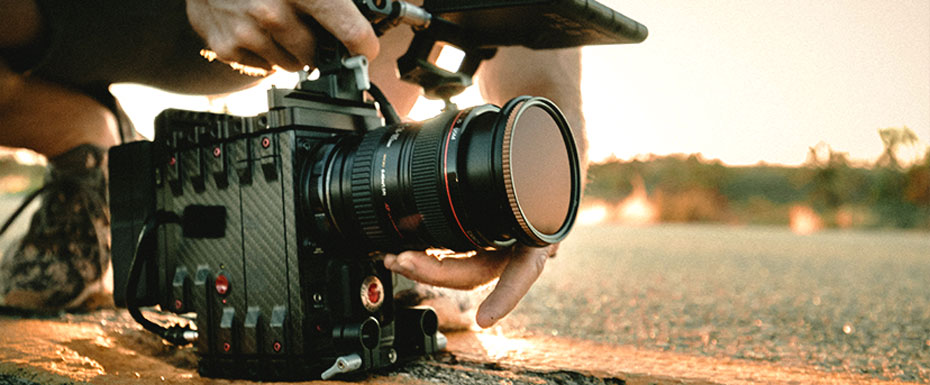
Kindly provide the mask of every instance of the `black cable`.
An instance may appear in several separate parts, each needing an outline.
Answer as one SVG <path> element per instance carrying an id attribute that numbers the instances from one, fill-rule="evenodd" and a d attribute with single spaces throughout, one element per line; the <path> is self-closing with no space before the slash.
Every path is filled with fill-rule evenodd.
<path id="1" fill-rule="evenodd" d="M 384 117 L 387 124 L 392 125 L 401 124 L 401 119 L 382 91 L 372 82 L 368 91 L 379 105 L 379 109 Z"/>
<path id="2" fill-rule="evenodd" d="M 2 236 L 14 222 L 17 218 L 26 208 L 33 200 L 46 190 L 47 185 L 38 189 L 30 194 L 7 220 L 0 229 L 0 236 Z"/>
<path id="3" fill-rule="evenodd" d="M 194 331 L 189 325 L 181 326 L 176 324 L 166 328 L 145 318 L 140 310 L 137 295 L 137 291 L 142 269 L 145 261 L 151 254 L 149 249 L 143 250 L 147 240 L 157 229 L 161 224 L 170 223 L 180 223 L 180 218 L 174 213 L 159 211 L 153 218 L 149 218 L 145 223 L 137 241 L 126 286 L 126 298 L 127 308 L 133 319 L 145 329 L 176 345 L 185 345 L 191 342 L 184 338 L 185 331 Z"/>

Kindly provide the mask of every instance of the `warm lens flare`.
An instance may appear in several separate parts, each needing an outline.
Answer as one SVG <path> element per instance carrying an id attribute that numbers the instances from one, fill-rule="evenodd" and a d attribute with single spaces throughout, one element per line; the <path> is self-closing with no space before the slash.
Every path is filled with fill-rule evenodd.
<path id="1" fill-rule="evenodd" d="M 229 62 L 228 65 L 235 70 L 239 71 L 239 73 L 249 76 L 258 77 L 266 77 L 272 72 L 261 68 L 254 67 L 236 62 Z M 205 59 L 210 62 L 218 59 L 216 52 L 208 49 L 202 49 L 199 54 Z"/>
<path id="2" fill-rule="evenodd" d="M 635 192 L 618 205 L 618 221 L 626 224 L 641 225 L 645 225 L 654 223 L 657 217 L 657 211 L 655 207 L 648 199 L 645 195 L 639 196 Z"/>
<path id="3" fill-rule="evenodd" d="M 790 222 L 790 227 L 793 232 L 804 235 L 813 233 L 823 228 L 823 222 L 821 218 L 811 207 L 799 205 L 796 205 L 791 207 L 789 214 Z"/>
<path id="4" fill-rule="evenodd" d="M 580 207 L 576 220 L 579 225 L 595 225 L 604 222 L 608 219 L 608 215 L 610 208 L 606 203 L 598 201 L 597 202 L 585 204 Z"/>
<path id="5" fill-rule="evenodd" d="M 655 223 L 658 219 L 659 211 L 655 204 L 650 201 L 642 178 L 633 178 L 633 191 L 623 200 L 615 205 L 603 201 L 592 200 L 582 205 L 578 213 L 577 222 L 582 225 L 594 225 L 606 222 L 612 222 L 630 225 L 646 225 Z"/>
<path id="6" fill-rule="evenodd" d="M 429 248 L 425 250 L 426 254 L 441 260 L 445 258 L 466 258 L 471 257 L 477 254 L 477 251 L 458 252 L 447 249 Z"/>
<path id="7" fill-rule="evenodd" d="M 520 357 L 524 352 L 536 349 L 536 346 L 531 341 L 526 339 L 510 338 L 500 334 L 498 328 L 497 332 L 491 331 L 483 331 L 475 334 L 486 354 L 494 359 L 498 360 L 506 358 Z"/>
<path id="8" fill-rule="evenodd" d="M 658 217 L 658 210 L 654 204 L 650 202 L 645 185 L 642 177 L 638 175 L 631 181 L 633 190 L 629 196 L 619 203 L 617 212 L 619 222 L 627 224 L 638 225 L 646 225 L 655 223 Z"/>
<path id="9" fill-rule="evenodd" d="M 26 177 L 21 175 L 6 175 L 4 176 L 0 176 L 0 193 L 6 194 L 19 193 L 24 191 L 28 188 L 30 184 L 30 180 Z"/>

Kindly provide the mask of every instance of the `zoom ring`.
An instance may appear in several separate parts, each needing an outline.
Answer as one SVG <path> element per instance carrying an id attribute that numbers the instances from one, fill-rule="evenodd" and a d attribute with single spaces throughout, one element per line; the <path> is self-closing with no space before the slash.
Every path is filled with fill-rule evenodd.
<path id="1" fill-rule="evenodd" d="M 441 187 L 442 179 L 441 167 L 442 161 L 440 155 L 443 144 L 442 138 L 444 130 L 426 126 L 421 129 L 414 141 L 411 178 L 414 198 L 417 210 L 423 217 L 423 225 L 428 233 L 437 244 L 431 246 L 448 248 L 458 250 L 466 250 L 474 248 L 469 244 L 464 242 L 452 230 L 449 219 L 444 215 L 441 200 L 445 199 L 446 195 Z"/>
<path id="2" fill-rule="evenodd" d="M 359 146 L 353 161 L 351 183 L 352 206 L 362 232 L 375 247 L 384 247 L 389 244 L 389 240 L 378 221 L 372 194 L 372 175 L 374 162 L 373 155 L 380 141 L 382 130 L 364 136 Z"/>

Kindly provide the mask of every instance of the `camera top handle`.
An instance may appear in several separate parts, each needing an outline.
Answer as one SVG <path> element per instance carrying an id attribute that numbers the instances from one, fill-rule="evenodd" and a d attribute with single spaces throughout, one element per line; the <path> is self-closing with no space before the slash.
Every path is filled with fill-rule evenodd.
<path id="1" fill-rule="evenodd" d="M 417 33 L 405 55 L 398 60 L 402 80 L 421 85 L 427 97 L 446 100 L 460 93 L 472 83 L 472 77 L 481 61 L 494 55 L 495 50 L 470 47 L 461 28 L 440 18 L 435 18 L 424 9 L 399 0 L 355 0 L 356 5 L 366 18 L 370 20 L 374 29 L 379 35 L 399 24 L 409 24 Z M 362 56 L 353 57 L 340 42 L 317 25 L 318 38 L 314 63 L 320 73 L 320 78 L 313 80 L 307 80 L 307 75 L 304 71 L 297 89 L 323 94 L 334 99 L 361 101 L 363 92 L 370 88 L 367 59 Z M 446 71 L 429 62 L 429 56 L 433 47 L 440 40 L 460 46 L 466 52 L 466 57 L 457 72 Z"/>

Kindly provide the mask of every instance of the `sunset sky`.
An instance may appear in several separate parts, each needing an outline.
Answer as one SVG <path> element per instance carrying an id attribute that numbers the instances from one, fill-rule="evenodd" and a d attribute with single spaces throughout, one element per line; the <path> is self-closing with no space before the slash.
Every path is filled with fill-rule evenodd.
<path id="1" fill-rule="evenodd" d="M 814 2 L 795 0 L 778 1 L 738 0 L 691 1 L 655 0 L 651 1 L 603 0 L 605 4 L 648 26 L 650 37 L 642 44 L 584 48 L 583 89 L 592 160 L 601 160 L 613 155 L 624 160 L 643 154 L 697 153 L 732 164 L 777 163 L 795 165 L 804 162 L 809 147 L 822 141 L 860 161 L 873 161 L 883 149 L 877 132 L 880 128 L 908 126 L 919 136 L 922 149 L 930 142 L 930 0 L 899 0 L 887 2 L 836 0 Z M 212 106 L 202 97 L 181 97 L 125 85 L 114 89 L 141 130 L 151 132 L 151 118 L 166 106 L 205 110 Z M 264 109 L 264 89 L 257 89 L 216 103 L 226 103 L 235 114 L 255 114 Z M 415 110 L 416 118 L 434 115 L 435 105 L 425 104 Z M 460 105 L 477 103 L 475 89 L 459 100 Z M 281 87 L 292 84 L 290 78 L 282 75 L 277 81 Z"/>
<path id="2" fill-rule="evenodd" d="M 805 160 L 808 147 L 823 141 L 856 159 L 875 160 L 882 148 L 878 128 L 908 126 L 917 133 L 925 147 L 930 139 L 930 0 L 865 1 L 859 0 L 804 1 L 717 0 L 693 1 L 657 0 L 649 1 L 605 0 L 608 5 L 650 27 L 650 37 L 641 45 L 586 48 L 584 92 L 593 159 L 613 153 L 623 159 L 642 153 L 702 152 L 705 156 L 736 164 L 750 164 L 762 161 L 797 165 Z"/>

